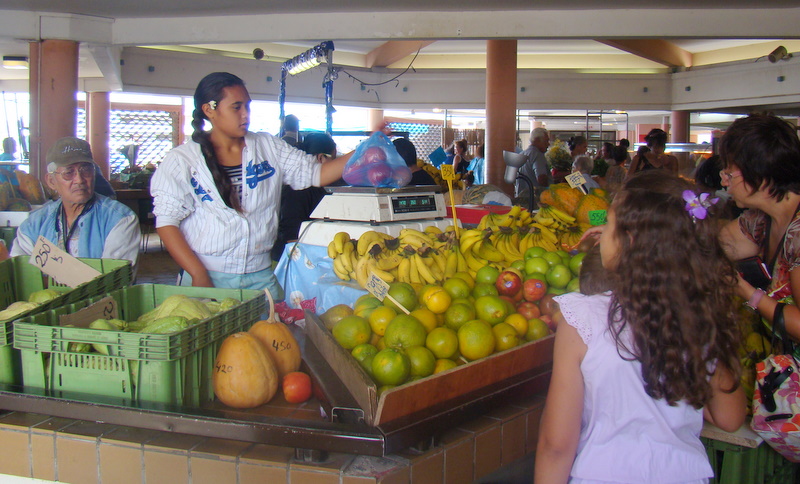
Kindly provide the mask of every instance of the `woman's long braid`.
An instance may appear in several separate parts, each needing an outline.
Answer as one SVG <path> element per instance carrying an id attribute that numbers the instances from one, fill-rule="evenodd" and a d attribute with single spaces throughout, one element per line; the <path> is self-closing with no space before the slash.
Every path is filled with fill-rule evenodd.
<path id="1" fill-rule="evenodd" d="M 205 118 L 201 109 L 197 107 L 193 112 L 193 116 L 191 124 L 194 129 L 192 136 L 192 140 L 199 144 L 207 165 L 217 188 L 222 197 L 225 204 L 241 213 L 241 203 L 237 193 L 233 188 L 232 184 L 228 175 L 224 171 L 220 170 L 216 154 L 208 133 L 203 128 Z"/>

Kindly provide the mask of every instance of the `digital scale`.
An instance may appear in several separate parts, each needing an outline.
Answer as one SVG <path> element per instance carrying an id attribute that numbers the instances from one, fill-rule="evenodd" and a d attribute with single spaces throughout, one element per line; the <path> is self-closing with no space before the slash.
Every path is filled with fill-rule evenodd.
<path id="1" fill-rule="evenodd" d="M 434 225 L 443 230 L 454 222 L 448 217 L 444 197 L 439 188 L 430 186 L 413 186 L 400 188 L 344 187 L 326 187 L 327 194 L 320 202 L 312 213 L 311 220 L 302 223 L 299 236 L 300 242 L 315 245 L 327 246 L 337 232 L 348 232 L 352 238 L 357 238 L 363 233 L 371 230 L 396 235 L 404 228 L 410 227 L 422 231 L 426 227 Z"/>

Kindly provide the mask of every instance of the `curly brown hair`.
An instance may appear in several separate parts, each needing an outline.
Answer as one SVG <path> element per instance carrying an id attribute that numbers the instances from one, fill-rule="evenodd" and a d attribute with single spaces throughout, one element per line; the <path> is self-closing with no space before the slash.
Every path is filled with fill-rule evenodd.
<path id="1" fill-rule="evenodd" d="M 610 326 L 621 358 L 640 361 L 646 393 L 656 399 L 665 399 L 671 406 L 682 400 L 696 408 L 704 406 L 713 395 L 709 380 L 716 366 L 728 367 L 738 383 L 741 370 L 737 355 L 740 339 L 733 303 L 736 280 L 734 268 L 721 247 L 714 219 L 717 205 L 710 206 L 706 219 L 694 219 L 687 211 L 682 194 L 687 190 L 696 191 L 688 181 L 660 171 L 641 172 L 629 180 L 615 198 L 611 208 L 615 214 L 620 257 L 613 279 L 613 297 L 609 312 Z"/>

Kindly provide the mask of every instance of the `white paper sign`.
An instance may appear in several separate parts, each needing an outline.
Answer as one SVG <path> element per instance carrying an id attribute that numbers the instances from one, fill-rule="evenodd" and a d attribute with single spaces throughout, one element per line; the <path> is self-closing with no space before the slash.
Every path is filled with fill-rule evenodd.
<path id="1" fill-rule="evenodd" d="M 29 262 L 37 267 L 44 273 L 51 277 L 59 283 L 69 286 L 74 288 L 81 284 L 90 281 L 102 274 L 69 254 L 41 236 L 39 236 L 32 252 Z"/>
<path id="2" fill-rule="evenodd" d="M 567 182 L 571 188 L 577 188 L 581 190 L 585 195 L 587 192 L 585 185 L 586 181 L 585 177 L 579 172 L 568 174 L 565 178 Z"/>
<path id="3" fill-rule="evenodd" d="M 108 296 L 74 313 L 59 316 L 59 326 L 65 326 L 70 325 L 81 328 L 87 328 L 89 324 L 98 319 L 118 319 L 117 301 L 112 297 Z"/>

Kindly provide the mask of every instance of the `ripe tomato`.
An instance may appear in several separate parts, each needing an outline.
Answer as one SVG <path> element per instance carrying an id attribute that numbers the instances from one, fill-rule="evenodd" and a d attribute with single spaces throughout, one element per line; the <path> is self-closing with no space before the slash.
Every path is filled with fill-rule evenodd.
<path id="1" fill-rule="evenodd" d="M 282 384 L 282 389 L 286 400 L 290 403 L 302 403 L 308 400 L 312 394 L 312 386 L 310 377 L 306 373 L 297 371 L 299 372 L 291 372 L 285 375 Z"/>

